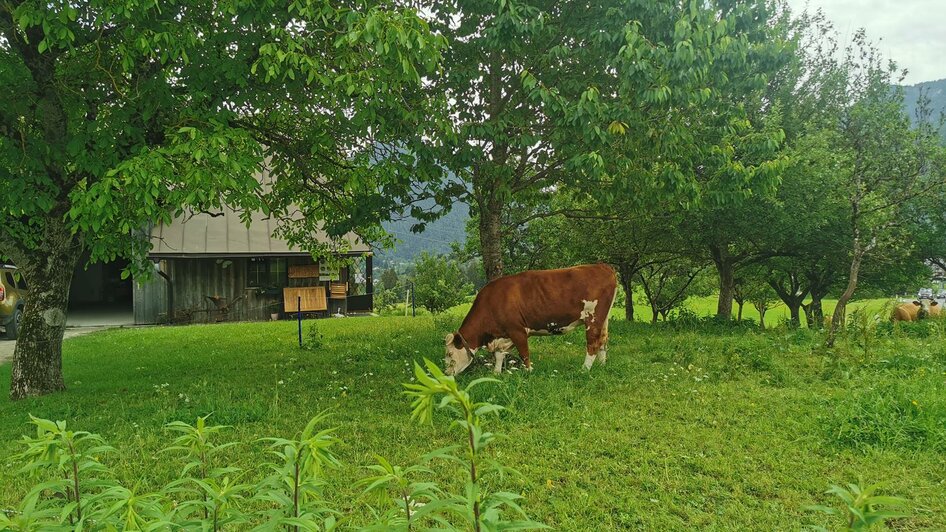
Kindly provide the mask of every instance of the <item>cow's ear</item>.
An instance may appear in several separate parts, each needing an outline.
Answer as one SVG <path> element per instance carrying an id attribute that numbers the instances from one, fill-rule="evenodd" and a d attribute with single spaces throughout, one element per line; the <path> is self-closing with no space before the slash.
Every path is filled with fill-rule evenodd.
<path id="1" fill-rule="evenodd" d="M 916 306 L 921 306 L 921 302 L 916 300 L 914 300 L 913 303 Z"/>
<path id="2" fill-rule="evenodd" d="M 936 301 L 932 301 L 930 304 L 931 308 L 933 306 L 937 306 L 938 304 L 938 302 Z"/>
<path id="3" fill-rule="evenodd" d="M 455 334 L 453 333 L 447 333 L 445 337 L 445 345 L 449 345 L 453 343 Z"/>

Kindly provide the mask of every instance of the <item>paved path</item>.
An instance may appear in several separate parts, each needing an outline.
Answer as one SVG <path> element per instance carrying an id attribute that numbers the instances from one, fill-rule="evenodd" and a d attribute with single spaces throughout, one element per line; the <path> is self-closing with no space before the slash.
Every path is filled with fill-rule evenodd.
<path id="1" fill-rule="evenodd" d="M 0 339 L 0 364 L 4 364 L 12 361 L 12 359 L 16 342 L 14 341 L 4 339 Z M 76 337 L 107 328 L 107 327 L 97 326 L 99 327 L 71 327 L 66 329 L 64 336 L 65 339 Z"/>

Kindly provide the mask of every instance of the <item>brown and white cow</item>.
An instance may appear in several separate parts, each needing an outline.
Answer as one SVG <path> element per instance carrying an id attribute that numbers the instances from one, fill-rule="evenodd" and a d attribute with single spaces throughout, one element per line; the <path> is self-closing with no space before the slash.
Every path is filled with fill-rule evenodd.
<path id="1" fill-rule="evenodd" d="M 936 300 L 924 299 L 898 305 L 894 310 L 891 317 L 892 321 L 917 321 L 929 317 L 935 318 L 940 316 L 942 308 Z"/>
<path id="2" fill-rule="evenodd" d="M 573 267 L 564 269 L 528 271 L 496 279 L 487 284 L 477 295 L 471 309 L 457 332 L 448 334 L 445 339 L 446 349 L 445 365 L 447 375 L 457 375 L 471 364 L 475 351 L 484 348 L 495 355 L 495 372 L 500 373 L 506 355 L 515 347 L 528 370 L 532 369 L 529 353 L 528 336 L 563 334 L 584 323 L 586 331 L 587 348 L 584 367 L 589 370 L 596 359 L 601 365 L 607 361 L 608 317 L 615 298 L 617 283 L 615 272 L 610 266 L 599 264 Z"/>

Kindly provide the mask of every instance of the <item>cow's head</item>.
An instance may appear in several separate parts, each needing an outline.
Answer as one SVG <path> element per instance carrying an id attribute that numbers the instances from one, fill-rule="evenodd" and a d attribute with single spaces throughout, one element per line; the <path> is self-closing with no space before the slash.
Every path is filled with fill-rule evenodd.
<path id="1" fill-rule="evenodd" d="M 469 350 L 462 337 L 459 333 L 448 333 L 445 338 L 445 350 L 446 354 L 444 359 L 446 375 L 457 375 L 467 368 L 471 364 L 473 359 L 472 352 Z"/>
<path id="2" fill-rule="evenodd" d="M 913 302 L 914 305 L 920 307 L 918 311 L 918 318 L 925 318 L 929 316 L 931 308 L 938 307 L 938 302 L 931 299 L 923 298 Z"/>

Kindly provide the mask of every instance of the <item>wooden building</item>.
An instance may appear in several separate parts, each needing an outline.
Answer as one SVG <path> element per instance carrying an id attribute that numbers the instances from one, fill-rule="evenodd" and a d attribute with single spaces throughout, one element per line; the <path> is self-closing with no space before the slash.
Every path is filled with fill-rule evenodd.
<path id="1" fill-rule="evenodd" d="M 226 210 L 222 213 L 189 215 L 155 227 L 151 233 L 153 245 L 149 256 L 155 264 L 157 273 L 151 281 L 133 283 L 134 322 L 138 324 L 268 320 L 293 314 L 300 308 L 306 315 L 323 316 L 342 314 L 370 313 L 373 309 L 372 288 L 372 257 L 370 248 L 351 236 L 347 252 L 316 261 L 307 252 L 294 248 L 286 241 L 273 236 L 276 222 L 256 213 L 248 227 L 234 211 Z"/>

